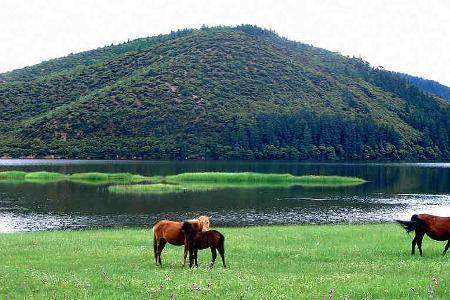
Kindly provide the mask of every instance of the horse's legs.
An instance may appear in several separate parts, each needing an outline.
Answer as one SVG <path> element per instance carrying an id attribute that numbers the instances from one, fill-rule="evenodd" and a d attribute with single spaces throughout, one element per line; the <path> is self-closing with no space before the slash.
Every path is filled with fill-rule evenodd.
<path id="1" fill-rule="evenodd" d="M 192 268 L 193 263 L 194 259 L 194 255 L 193 251 L 194 253 L 193 249 L 189 249 L 189 268 Z"/>
<path id="2" fill-rule="evenodd" d="M 221 257 L 223 263 L 223 267 L 226 268 L 225 260 L 224 251 L 224 247 L 223 243 L 218 245 L 218 250 Z"/>
<path id="3" fill-rule="evenodd" d="M 418 232 L 416 235 L 417 240 L 417 244 L 419 251 L 420 256 L 422 256 L 422 243 L 424 235 L 424 232 Z"/>
<path id="4" fill-rule="evenodd" d="M 197 262 L 198 249 L 195 249 L 194 252 L 195 263 L 195 267 L 198 268 L 198 260 Z"/>
<path id="5" fill-rule="evenodd" d="M 185 242 L 184 247 L 183 263 L 183 267 L 185 267 L 186 263 L 186 259 L 188 251 L 188 247 L 187 242 Z"/>
<path id="6" fill-rule="evenodd" d="M 417 241 L 417 232 L 416 234 L 412 241 L 412 249 L 411 254 L 414 255 L 415 255 L 415 248 Z"/>
<path id="7" fill-rule="evenodd" d="M 450 246 L 450 241 L 449 239 L 446 245 L 442 255 L 445 255 Z"/>
<path id="8" fill-rule="evenodd" d="M 210 267 L 213 268 L 217 255 L 217 253 L 216 248 L 212 247 L 211 247 L 212 259 Z"/>
<path id="9" fill-rule="evenodd" d="M 422 246 L 422 241 L 424 234 L 423 232 L 416 230 L 415 232 L 415 236 L 412 242 L 412 250 L 411 254 L 414 255 L 415 255 L 415 249 L 416 243 L 418 246 L 420 255 L 422 255 L 421 244 Z"/>
<path id="10" fill-rule="evenodd" d="M 161 238 L 158 242 L 157 249 L 157 265 L 162 265 L 161 260 L 161 254 L 165 246 L 167 241 L 165 239 Z"/>
<path id="11" fill-rule="evenodd" d="M 154 250 L 154 254 L 156 265 L 158 265 L 158 258 L 157 254 L 158 242 L 156 237 L 154 234 L 153 244 Z"/>

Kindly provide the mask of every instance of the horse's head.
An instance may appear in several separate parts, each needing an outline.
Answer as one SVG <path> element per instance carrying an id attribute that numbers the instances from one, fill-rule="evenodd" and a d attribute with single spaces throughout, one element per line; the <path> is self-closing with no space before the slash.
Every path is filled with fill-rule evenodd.
<path id="1" fill-rule="evenodd" d="M 203 231 L 207 231 L 209 230 L 210 222 L 210 217 L 206 216 L 201 216 L 197 219 L 201 227 L 202 232 Z"/>

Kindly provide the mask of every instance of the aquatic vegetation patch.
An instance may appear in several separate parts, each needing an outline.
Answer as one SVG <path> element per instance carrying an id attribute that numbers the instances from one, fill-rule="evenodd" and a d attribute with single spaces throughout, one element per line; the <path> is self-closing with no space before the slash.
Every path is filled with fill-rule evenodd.
<path id="1" fill-rule="evenodd" d="M 37 172 L 32 172 L 28 173 L 24 176 L 25 181 L 32 182 L 48 182 L 66 180 L 68 176 L 67 175 L 55 172 L 39 171 Z"/>
<path id="2" fill-rule="evenodd" d="M 66 180 L 86 184 L 127 184 L 143 182 L 160 182 L 160 177 L 148 177 L 140 175 L 128 173 L 110 173 L 92 172 L 68 174 L 64 174 L 56 172 L 39 171 L 37 172 L 11 171 L 0 172 L 0 181 L 7 183 L 14 181 L 14 183 L 27 182 L 35 182 L 40 183 L 60 181 Z"/>
<path id="3" fill-rule="evenodd" d="M 179 185 L 156 183 L 158 184 L 144 184 L 122 185 L 113 185 L 108 187 L 108 191 L 115 193 L 175 193 L 184 192 L 186 189 Z"/>
<path id="4" fill-rule="evenodd" d="M 108 179 L 108 175 L 104 173 L 94 172 L 89 172 L 87 173 L 77 173 L 71 174 L 69 178 L 70 180 L 83 181 L 107 181 Z"/>
<path id="5" fill-rule="evenodd" d="M 122 183 L 122 184 L 143 182 L 152 180 L 150 178 L 145 176 L 128 173 L 109 173 L 91 172 L 86 173 L 75 173 L 69 176 L 69 180 L 78 182 L 87 183 L 94 183 L 92 184 L 100 183 L 102 184 L 107 183 Z"/>
<path id="6" fill-rule="evenodd" d="M 211 186 L 199 185 L 182 185 L 176 184 L 158 183 L 153 184 L 144 184 L 122 185 L 113 185 L 108 187 L 108 190 L 113 193 L 143 193 L 156 194 L 173 193 L 177 193 L 193 191 L 205 191 L 215 189 L 215 188 Z"/>
<path id="7" fill-rule="evenodd" d="M 201 173 L 185 173 L 158 178 L 162 182 L 157 184 L 126 185 L 114 186 L 109 187 L 109 192 L 120 193 L 177 193 L 185 191 L 205 191 L 228 188 L 258 188 L 269 187 L 284 188 L 294 186 L 317 187 L 335 187 L 357 185 L 366 182 L 362 179 L 353 177 L 331 176 L 316 176 L 312 175 L 302 176 L 296 176 L 289 174 L 268 174 L 248 172 L 238 173 L 206 172 Z"/>
<path id="8" fill-rule="evenodd" d="M 297 176 L 290 174 L 259 173 L 251 172 L 232 173 L 230 172 L 201 172 L 197 173 L 184 173 L 176 175 L 167 176 L 166 179 L 171 182 L 175 182 L 182 183 L 186 182 L 207 183 L 239 184 L 270 185 L 345 185 L 360 184 L 366 182 L 365 180 L 356 177 L 334 176 L 319 176 L 315 175 Z"/>
<path id="9" fill-rule="evenodd" d="M 1 172 L 0 173 L 0 180 L 17 180 L 24 179 L 27 172 L 23 171 L 3 171 Z"/>
<path id="10" fill-rule="evenodd" d="M 24 182 L 37 182 L 42 183 L 66 180 L 86 184 L 116 184 L 110 188 L 110 192 L 131 193 L 169 193 L 185 191 L 204 191 L 216 189 L 229 188 L 286 187 L 294 186 L 317 187 L 335 187 L 357 185 L 367 181 L 355 177 L 333 176 L 319 176 L 315 175 L 297 176 L 290 174 L 284 174 L 245 172 L 236 173 L 226 172 L 208 172 L 184 173 L 176 175 L 164 176 L 146 176 L 128 173 L 109 173 L 93 172 L 66 174 L 43 171 L 26 173 L 22 171 L 5 171 L 0 173 L 0 181 L 7 182 L 13 180 L 17 183 Z"/>

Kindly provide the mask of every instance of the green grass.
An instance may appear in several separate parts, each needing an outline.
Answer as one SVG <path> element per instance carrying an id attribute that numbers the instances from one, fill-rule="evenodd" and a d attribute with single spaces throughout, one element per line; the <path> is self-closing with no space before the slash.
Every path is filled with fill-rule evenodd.
<path id="1" fill-rule="evenodd" d="M 294 176 L 290 174 L 267 174 L 246 172 L 240 173 L 204 172 L 206 173 L 185 173 L 158 178 L 156 179 L 162 183 L 152 184 L 122 185 L 109 186 L 108 190 L 113 193 L 178 193 L 188 191 L 205 191 L 228 188 L 265 188 L 269 187 L 282 188 L 286 188 L 292 186 L 319 187 L 335 187 L 357 185 L 366 182 L 361 179 L 353 177 L 329 176 L 315 176 L 311 175 L 305 176 Z"/>
<path id="2" fill-rule="evenodd" d="M 155 184 L 144 184 L 122 185 L 113 185 L 108 187 L 108 190 L 113 193 L 151 193 L 157 194 L 170 193 L 178 193 L 192 191 L 205 191 L 210 190 L 215 188 L 209 185 L 205 186 L 200 185 L 184 186 L 185 185 L 171 184 L 157 183 Z"/>
<path id="3" fill-rule="evenodd" d="M 30 172 L 25 175 L 24 179 L 28 182 L 38 182 L 36 183 L 43 182 L 53 182 L 65 180 L 67 179 L 67 175 L 55 172 L 39 171 L 37 172 Z"/>
<path id="4" fill-rule="evenodd" d="M 441 256 L 445 243 L 424 238 L 424 257 L 410 255 L 411 238 L 399 226 L 391 224 L 376 225 L 347 225 L 269 226 L 241 228 L 218 228 L 226 237 L 225 246 L 228 269 L 223 269 L 219 260 L 211 271 L 208 267 L 211 253 L 207 250 L 199 252 L 199 269 L 181 269 L 182 247 L 167 245 L 162 257 L 163 267 L 155 267 L 153 256 L 151 231 L 147 229 L 117 229 L 6 234 L 0 235 L 0 299 L 168 299 L 173 292 L 177 299 L 328 299 L 330 288 L 335 291 L 334 299 L 342 299 L 346 294 L 352 299 L 401 299 L 427 299 L 430 285 L 435 299 L 447 299 L 450 292 L 450 256 Z M 193 283 L 200 287 L 200 291 L 192 289 Z M 433 275 L 438 281 L 438 286 L 432 282 Z"/>
<path id="5" fill-rule="evenodd" d="M 145 176 L 127 173 L 109 173 L 91 172 L 83 173 L 65 174 L 54 172 L 41 171 L 37 172 L 11 171 L 0 172 L 0 182 L 11 183 L 9 182 L 18 183 L 32 182 L 41 183 L 52 182 L 66 180 L 86 184 L 127 184 L 143 182 L 157 182 L 161 179 L 158 177 L 147 177 Z"/>
<path id="6" fill-rule="evenodd" d="M 86 173 L 76 173 L 70 175 L 69 180 L 84 183 L 98 184 L 115 183 L 127 184 L 128 183 L 135 183 L 147 181 L 150 181 L 150 178 L 141 175 L 137 175 L 129 173 L 109 173 L 91 172 Z"/>
<path id="7" fill-rule="evenodd" d="M 0 181 L 17 183 L 24 182 L 35 182 L 39 183 L 52 182 L 63 180 L 67 180 L 84 184 L 116 184 L 108 188 L 110 192 L 117 193 L 170 193 L 188 191 L 205 191 L 224 188 L 246 188 L 269 187 L 307 186 L 312 187 L 335 187 L 357 185 L 366 182 L 365 180 L 353 177 L 333 176 L 316 176 L 312 175 L 302 176 L 296 176 L 289 174 L 268 174 L 248 172 L 237 173 L 217 172 L 184 173 L 176 175 L 148 177 L 129 173 L 102 173 L 98 172 L 76 173 L 70 175 L 45 171 L 28 173 L 20 171 L 6 171 L 0 173 Z"/>
<path id="8" fill-rule="evenodd" d="M 27 173 L 23 171 L 3 171 L 1 172 L 0 173 L 0 180 L 23 180 L 25 176 Z"/>
<path id="9" fill-rule="evenodd" d="M 75 173 L 70 175 L 70 180 L 81 181 L 108 181 L 108 174 L 104 173 L 94 172 L 89 172 L 87 173 Z"/>
<path id="10" fill-rule="evenodd" d="M 176 175 L 167 176 L 166 179 L 172 182 L 185 183 L 189 182 L 200 183 L 237 184 L 242 184 L 246 185 L 250 184 L 261 185 L 321 185 L 345 185 L 360 184 L 365 182 L 365 180 L 355 177 L 333 176 L 316 176 L 312 175 L 302 176 L 296 176 L 289 174 L 278 174 L 246 172 L 237 173 L 225 172 L 200 172 L 196 173 L 184 173 Z"/>

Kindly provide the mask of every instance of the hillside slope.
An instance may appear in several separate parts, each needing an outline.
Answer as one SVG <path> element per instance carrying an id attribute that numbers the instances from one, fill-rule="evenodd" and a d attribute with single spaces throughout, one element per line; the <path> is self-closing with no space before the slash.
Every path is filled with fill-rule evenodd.
<path id="1" fill-rule="evenodd" d="M 142 39 L 69 56 L 0 75 L 0 157 L 49 156 L 75 158 L 129 158 L 168 159 L 201 158 L 224 159 L 375 159 L 449 158 L 449 105 L 441 99 L 425 93 L 396 74 L 371 68 L 366 62 L 281 38 L 272 32 L 248 25 L 233 28 L 223 27 L 180 31 L 169 35 Z"/>
<path id="2" fill-rule="evenodd" d="M 412 84 L 416 86 L 426 92 L 435 94 L 436 95 L 447 101 L 450 101 L 450 87 L 443 85 L 438 82 L 406 74 L 399 73 L 399 75 L 403 77 Z"/>

